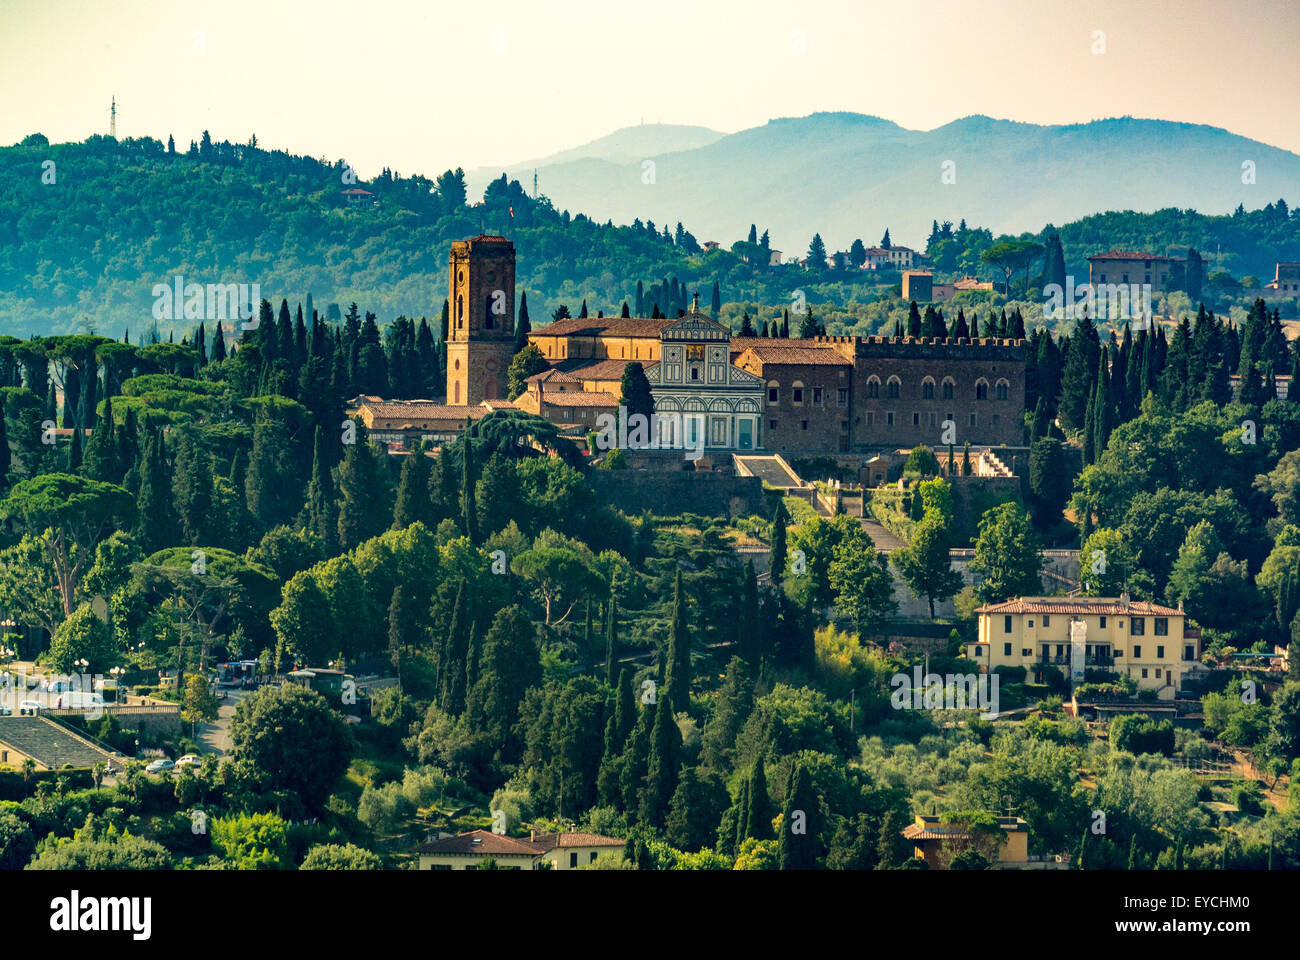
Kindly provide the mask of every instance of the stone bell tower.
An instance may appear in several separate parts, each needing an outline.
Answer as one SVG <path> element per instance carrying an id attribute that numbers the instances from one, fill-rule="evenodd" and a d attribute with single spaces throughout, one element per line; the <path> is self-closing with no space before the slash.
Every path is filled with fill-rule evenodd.
<path id="1" fill-rule="evenodd" d="M 515 327 L 515 248 L 505 237 L 481 235 L 468 240 L 452 242 L 449 260 L 449 314 L 447 348 L 447 404 L 452 405 L 477 405 L 485 399 L 504 399 L 506 394 L 506 372 L 513 356 Z"/>

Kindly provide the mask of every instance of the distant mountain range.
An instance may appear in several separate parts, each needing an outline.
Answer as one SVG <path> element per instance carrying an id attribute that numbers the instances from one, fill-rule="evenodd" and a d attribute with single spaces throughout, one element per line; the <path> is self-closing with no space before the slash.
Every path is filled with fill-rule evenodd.
<path id="1" fill-rule="evenodd" d="M 540 191 L 558 207 L 619 224 L 638 218 L 672 226 L 680 219 L 700 242 L 744 239 L 752 222 L 771 232 L 771 244 L 789 255 L 804 253 L 814 232 L 820 232 L 830 250 L 846 249 L 855 237 L 874 245 L 888 226 L 894 242 L 923 249 L 933 220 L 960 220 L 1013 234 L 1110 210 L 1153 211 L 1167 207 L 1194 208 L 1203 213 L 1229 213 L 1240 204 L 1253 210 L 1281 197 L 1300 201 L 1300 156 L 1212 126 L 1124 117 L 1063 126 L 1041 126 L 972 115 L 927 132 L 909 130 L 881 118 L 851 113 L 820 113 L 801 118 L 780 119 L 729 135 L 699 127 L 652 125 L 625 128 L 588 144 L 548 157 L 467 173 L 471 197 L 504 171 L 531 190 L 533 171 L 537 171 Z"/>

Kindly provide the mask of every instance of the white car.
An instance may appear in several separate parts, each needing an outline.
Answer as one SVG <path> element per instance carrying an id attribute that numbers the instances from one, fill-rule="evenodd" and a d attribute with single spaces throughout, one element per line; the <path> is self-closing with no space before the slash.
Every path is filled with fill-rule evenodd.
<path id="1" fill-rule="evenodd" d="M 175 764 L 172 760 L 165 758 L 161 758 L 153 761 L 146 766 L 146 773 L 157 773 L 169 771 L 173 769 Z"/>
<path id="2" fill-rule="evenodd" d="M 178 767 L 199 766 L 201 762 L 201 758 L 197 755 L 193 754 L 187 754 L 177 760 L 175 766 Z"/>

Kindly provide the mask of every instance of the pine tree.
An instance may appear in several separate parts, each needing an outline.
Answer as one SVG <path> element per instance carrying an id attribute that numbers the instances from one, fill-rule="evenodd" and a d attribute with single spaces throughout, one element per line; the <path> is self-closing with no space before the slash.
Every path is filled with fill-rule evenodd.
<path id="1" fill-rule="evenodd" d="M 687 602 L 684 595 L 682 573 L 678 569 L 674 583 L 673 615 L 668 642 L 666 672 L 666 698 L 689 708 L 690 702 L 689 696 L 691 683 L 690 638 Z"/>

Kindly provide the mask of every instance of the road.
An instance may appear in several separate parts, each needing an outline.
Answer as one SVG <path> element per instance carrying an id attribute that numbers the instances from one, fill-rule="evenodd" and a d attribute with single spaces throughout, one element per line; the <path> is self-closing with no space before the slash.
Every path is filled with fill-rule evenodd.
<path id="1" fill-rule="evenodd" d="M 251 691 L 236 689 L 226 690 L 226 697 L 220 701 L 217 721 L 209 723 L 201 723 L 197 725 L 197 739 L 201 753 L 216 753 L 222 756 L 230 750 L 229 726 L 236 705 L 242 697 Z"/>

